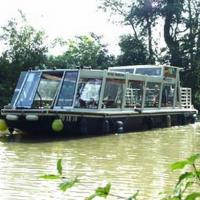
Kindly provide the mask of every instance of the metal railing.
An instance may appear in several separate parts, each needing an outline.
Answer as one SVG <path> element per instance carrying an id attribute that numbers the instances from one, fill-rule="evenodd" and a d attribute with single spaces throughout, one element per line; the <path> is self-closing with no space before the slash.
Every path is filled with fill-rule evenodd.
<path id="1" fill-rule="evenodd" d="M 192 98 L 191 94 L 192 94 L 191 88 L 180 87 L 182 88 L 180 88 L 181 90 L 181 107 L 186 108 L 192 108 Z"/>

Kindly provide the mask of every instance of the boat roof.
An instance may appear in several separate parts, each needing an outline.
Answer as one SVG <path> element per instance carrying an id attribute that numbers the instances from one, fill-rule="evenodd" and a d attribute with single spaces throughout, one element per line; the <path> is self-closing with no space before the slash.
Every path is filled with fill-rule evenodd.
<path id="1" fill-rule="evenodd" d="M 109 67 L 108 70 L 113 69 L 128 69 L 143 68 L 164 68 L 166 67 L 171 68 L 182 69 L 182 68 L 174 66 L 166 65 L 157 65 L 147 64 L 145 65 L 133 65 L 121 66 L 117 66 Z"/>

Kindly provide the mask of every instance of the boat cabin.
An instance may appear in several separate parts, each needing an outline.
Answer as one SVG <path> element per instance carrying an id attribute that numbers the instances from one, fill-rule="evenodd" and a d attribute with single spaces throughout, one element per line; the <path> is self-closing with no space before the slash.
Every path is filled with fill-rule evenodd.
<path id="1" fill-rule="evenodd" d="M 109 109 L 122 109 L 137 108 L 142 110 L 146 109 L 175 108 L 189 108 L 192 106 L 191 101 L 191 88 L 181 88 L 179 74 L 180 68 L 169 66 L 144 66 L 111 67 L 107 70 L 92 70 L 88 69 L 76 70 L 34 70 L 21 73 L 16 89 L 11 102 L 11 107 L 15 109 L 52 109 L 56 110 L 65 109 L 96 109 L 100 110 Z"/>

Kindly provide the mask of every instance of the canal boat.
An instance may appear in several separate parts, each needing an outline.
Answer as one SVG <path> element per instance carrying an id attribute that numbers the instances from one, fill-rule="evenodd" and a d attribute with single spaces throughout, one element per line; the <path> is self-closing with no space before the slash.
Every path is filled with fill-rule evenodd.
<path id="1" fill-rule="evenodd" d="M 21 73 L 10 104 L 6 105 L 1 111 L 3 121 L 11 132 L 16 129 L 32 134 L 54 134 L 58 133 L 68 136 L 95 134 L 119 133 L 150 129 L 160 127 L 167 127 L 177 125 L 182 125 L 190 123 L 194 123 L 197 115 L 197 110 L 193 107 L 191 99 L 191 88 L 181 87 L 180 82 L 180 72 L 181 68 L 171 66 L 155 65 L 137 65 L 133 66 L 111 67 L 106 70 L 95 70 L 87 68 L 75 69 L 63 69 L 31 70 Z"/>

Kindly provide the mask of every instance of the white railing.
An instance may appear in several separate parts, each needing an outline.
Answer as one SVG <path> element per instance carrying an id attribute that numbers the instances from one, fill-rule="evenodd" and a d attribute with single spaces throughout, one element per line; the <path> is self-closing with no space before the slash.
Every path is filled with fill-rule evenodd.
<path id="1" fill-rule="evenodd" d="M 128 105 L 132 107 L 134 107 L 136 103 L 136 98 L 134 89 L 130 88 L 127 88 L 126 91 L 126 105 Z"/>
<path id="2" fill-rule="evenodd" d="M 180 90 L 181 88 L 181 107 L 186 108 L 192 108 L 192 98 L 191 93 L 191 91 L 192 93 L 191 88 L 185 88 L 181 87 Z"/>

